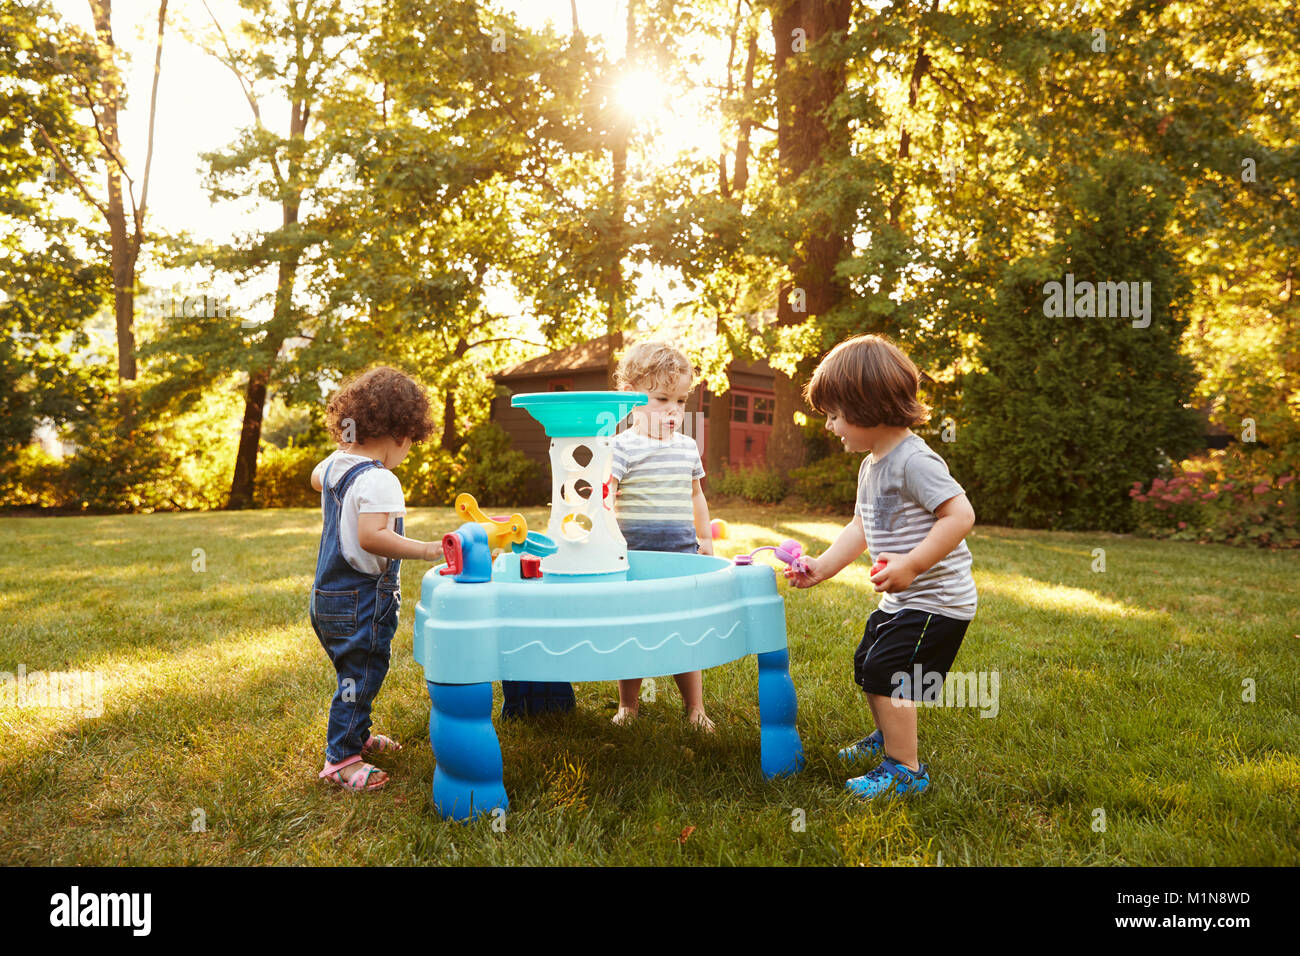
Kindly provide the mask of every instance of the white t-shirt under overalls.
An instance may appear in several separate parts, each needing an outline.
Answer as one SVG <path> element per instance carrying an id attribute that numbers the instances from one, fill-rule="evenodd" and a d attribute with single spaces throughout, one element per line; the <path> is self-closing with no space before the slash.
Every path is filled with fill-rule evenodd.
<path id="1" fill-rule="evenodd" d="M 390 559 L 365 552 L 358 544 L 358 515 L 362 513 L 388 513 L 388 530 L 395 530 L 396 518 L 405 514 L 404 497 L 400 482 L 390 470 L 381 467 L 366 469 L 353 481 L 344 498 L 340 516 L 340 547 L 346 561 L 357 571 L 371 575 L 381 575 L 388 567 Z M 336 451 L 316 466 L 312 474 L 324 485 L 326 470 L 329 470 L 329 487 L 335 487 L 353 466 L 373 459 L 359 455 Z"/>

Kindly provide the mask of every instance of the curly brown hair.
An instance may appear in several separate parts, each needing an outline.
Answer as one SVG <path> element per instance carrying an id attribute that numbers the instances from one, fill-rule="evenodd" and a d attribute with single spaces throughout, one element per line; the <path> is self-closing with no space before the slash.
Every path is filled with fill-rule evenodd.
<path id="1" fill-rule="evenodd" d="M 389 367 L 379 366 L 364 371 L 345 381 L 331 398 L 326 408 L 326 424 L 331 438 L 339 443 L 351 442 L 362 443 L 387 436 L 399 442 L 409 437 L 414 442 L 422 441 L 432 432 L 433 424 L 429 412 L 429 401 L 423 388 L 405 373 Z"/>
<path id="2" fill-rule="evenodd" d="M 921 375 L 911 359 L 887 338 L 879 335 L 858 335 L 838 344 L 823 358 L 804 390 L 805 397 L 812 407 L 823 413 L 833 412 L 841 414 L 850 424 L 862 427 L 874 427 L 882 424 L 897 427 L 913 427 L 927 422 L 931 409 L 916 398 Z"/>

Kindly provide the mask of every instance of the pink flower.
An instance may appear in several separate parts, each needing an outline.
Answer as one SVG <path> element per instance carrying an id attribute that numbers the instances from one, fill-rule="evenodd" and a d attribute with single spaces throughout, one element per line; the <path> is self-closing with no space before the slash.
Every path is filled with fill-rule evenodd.
<path id="1" fill-rule="evenodd" d="M 1283 487 L 1295 480 L 1295 476 L 1289 475 L 1278 478 L 1278 486 Z"/>
<path id="2" fill-rule="evenodd" d="M 1148 500 L 1148 496 L 1144 494 L 1135 494 L 1134 496 L 1137 501 L 1141 502 L 1145 502 Z"/>
<path id="3" fill-rule="evenodd" d="M 1261 482 L 1253 488 L 1253 493 L 1258 495 L 1268 493 L 1270 489 L 1270 485 L 1266 482 Z"/>
<path id="4" fill-rule="evenodd" d="M 1178 524 L 1179 530 L 1187 528 L 1187 522 L 1181 520 Z"/>
<path id="5" fill-rule="evenodd" d="M 1212 500 L 1218 497 L 1218 492 L 1211 490 L 1201 495 L 1201 500 Z"/>
<path id="6" fill-rule="evenodd" d="M 1157 478 L 1152 482 L 1151 489 L 1152 492 L 1165 489 L 1166 483 L 1163 479 Z"/>

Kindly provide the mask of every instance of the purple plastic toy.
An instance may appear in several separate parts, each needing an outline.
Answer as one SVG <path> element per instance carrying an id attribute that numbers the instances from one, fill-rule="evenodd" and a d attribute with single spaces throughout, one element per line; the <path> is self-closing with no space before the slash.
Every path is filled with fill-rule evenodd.
<path id="1" fill-rule="evenodd" d="M 771 550 L 775 556 L 798 573 L 806 573 L 807 567 L 801 544 L 793 539 L 786 539 L 778 546 L 764 546 L 756 549 L 749 554 L 736 556 L 733 561 L 737 565 L 753 565 L 755 555 L 764 550 Z"/>

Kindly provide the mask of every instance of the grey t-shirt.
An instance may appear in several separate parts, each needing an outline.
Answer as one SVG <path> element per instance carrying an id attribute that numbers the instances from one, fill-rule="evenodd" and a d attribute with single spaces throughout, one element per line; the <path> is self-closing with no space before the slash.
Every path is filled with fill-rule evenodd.
<path id="1" fill-rule="evenodd" d="M 877 461 L 869 454 L 860 467 L 856 513 L 861 520 L 870 553 L 908 553 L 924 540 L 937 520 L 933 512 L 946 501 L 965 492 L 951 476 L 944 460 L 917 435 L 911 434 Z M 916 577 L 906 590 L 884 594 L 878 608 L 888 613 L 913 608 L 962 620 L 973 620 L 977 604 L 977 594 L 971 573 L 972 556 L 964 540 L 930 569 Z"/>

